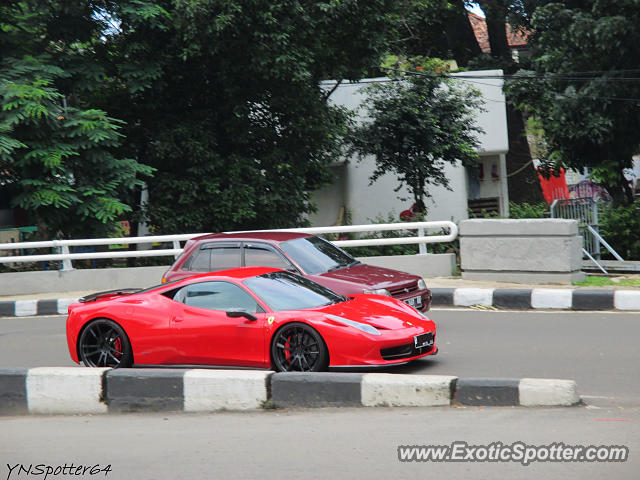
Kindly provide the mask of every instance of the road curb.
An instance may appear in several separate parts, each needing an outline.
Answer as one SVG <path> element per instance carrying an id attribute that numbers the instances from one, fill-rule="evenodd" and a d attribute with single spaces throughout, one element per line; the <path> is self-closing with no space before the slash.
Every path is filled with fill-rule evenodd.
<path id="1" fill-rule="evenodd" d="M 4 301 L 0 301 L 0 317 L 12 317 L 39 316 L 63 314 L 66 315 L 68 312 L 68 308 L 71 303 L 76 303 L 80 300 L 77 298 L 60 298 L 58 299 L 53 299 Z"/>
<path id="2" fill-rule="evenodd" d="M 124 369 L 61 367 L 40 367 L 29 369 L 0 368 L 0 415 L 40 414 L 96 414 L 130 412 L 156 412 L 160 411 L 211 412 L 222 410 L 253 410 L 261 408 L 366 407 L 488 406 L 572 406 L 581 403 L 573 380 L 543 379 L 460 378 L 453 376 L 374 373 L 274 373 L 269 371 L 245 370 L 171 369 Z"/>
<path id="3" fill-rule="evenodd" d="M 504 309 L 524 310 L 547 309 L 585 311 L 640 311 L 640 290 L 551 289 L 541 288 L 535 289 L 447 288 L 433 288 L 432 307 L 459 307 L 482 306 Z"/>
<path id="4" fill-rule="evenodd" d="M 515 310 L 546 309 L 584 311 L 640 311 L 640 290 L 552 289 L 545 288 L 519 289 L 466 288 L 432 288 L 432 307 L 464 307 L 481 306 Z M 78 302 L 78 298 L 58 298 L 60 299 L 0 301 L 0 317 L 16 317 L 67 314 L 68 306 L 72 303 Z"/>

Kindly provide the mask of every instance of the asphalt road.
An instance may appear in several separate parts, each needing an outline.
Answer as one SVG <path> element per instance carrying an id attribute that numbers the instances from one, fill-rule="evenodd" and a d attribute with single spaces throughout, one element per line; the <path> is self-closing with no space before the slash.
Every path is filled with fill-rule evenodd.
<path id="1" fill-rule="evenodd" d="M 73 478 L 154 480 L 203 479 L 388 479 L 457 478 L 472 479 L 637 479 L 640 468 L 640 408 L 621 409 L 558 408 L 554 409 L 498 408 L 351 408 L 234 413 L 227 412 L 205 415 L 173 414 L 140 414 L 97 416 L 46 416 L 0 417 L 0 479 L 33 478 L 24 474 L 17 476 L 15 465 L 78 466 L 110 465 L 111 473 Z M 533 446 L 548 445 L 561 442 L 565 445 L 622 445 L 630 448 L 629 461 L 622 463 L 534 463 L 527 466 L 512 462 L 454 463 L 433 462 L 415 463 L 398 462 L 398 445 L 449 445 L 455 441 L 463 441 L 472 446 L 497 442 L 507 445 L 520 441 Z M 49 479 L 70 477 L 49 475 Z"/>
<path id="2" fill-rule="evenodd" d="M 542 312 L 455 310 L 434 310 L 429 314 L 438 324 L 438 344 L 441 352 L 435 357 L 424 359 L 405 366 L 384 370 L 397 373 L 446 374 L 470 377 L 513 377 L 564 378 L 576 380 L 580 393 L 587 403 L 600 406 L 640 406 L 640 348 L 637 343 L 640 336 L 640 313 L 596 312 Z M 68 354 L 64 330 L 65 316 L 52 317 L 0 318 L 0 366 L 75 366 Z"/>

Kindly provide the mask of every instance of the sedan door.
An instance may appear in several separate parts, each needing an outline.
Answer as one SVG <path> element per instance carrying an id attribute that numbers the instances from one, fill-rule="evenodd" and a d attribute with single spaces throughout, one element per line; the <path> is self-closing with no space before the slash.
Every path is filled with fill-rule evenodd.
<path id="1" fill-rule="evenodd" d="M 234 283 L 222 281 L 207 281 L 188 285 L 177 291 L 173 299 L 180 304 L 176 314 L 172 320 L 175 330 L 178 349 L 186 364 L 249 366 L 262 367 L 269 362 L 266 354 L 264 329 L 266 320 L 264 310 L 248 292 Z M 239 310 L 249 313 L 253 318 L 245 316 L 229 316 L 226 312 Z"/>

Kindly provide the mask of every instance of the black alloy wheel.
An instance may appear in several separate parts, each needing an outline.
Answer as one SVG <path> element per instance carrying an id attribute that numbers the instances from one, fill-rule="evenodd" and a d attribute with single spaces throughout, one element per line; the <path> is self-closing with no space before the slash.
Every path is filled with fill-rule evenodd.
<path id="1" fill-rule="evenodd" d="M 88 367 L 109 367 L 113 368 L 126 367 L 130 367 L 133 362 L 131 344 L 124 330 L 116 323 L 107 319 L 98 319 L 92 321 L 83 329 L 78 342 L 78 352 L 80 360 Z"/>
<path id="2" fill-rule="evenodd" d="M 326 345 L 319 333 L 308 325 L 301 323 L 291 323 L 285 325 L 277 331 L 273 338 L 271 350 L 273 365 L 276 371 L 281 372 L 297 371 L 302 372 L 310 372 L 326 370 L 329 361 Z"/>

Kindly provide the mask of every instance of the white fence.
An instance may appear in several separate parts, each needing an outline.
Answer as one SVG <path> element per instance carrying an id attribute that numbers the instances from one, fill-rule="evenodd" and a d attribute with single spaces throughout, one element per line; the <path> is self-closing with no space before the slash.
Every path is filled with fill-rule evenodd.
<path id="1" fill-rule="evenodd" d="M 173 256 L 177 257 L 182 251 L 181 242 L 204 234 L 194 233 L 191 234 L 93 239 L 63 240 L 32 242 L 6 243 L 0 244 L 0 251 L 45 248 L 55 248 L 60 253 L 36 255 L 0 256 L 0 263 L 20 263 L 48 261 L 63 261 L 62 270 L 72 270 L 72 260 L 142 257 Z M 399 230 L 417 230 L 417 236 L 411 236 L 395 238 L 344 240 L 333 241 L 335 245 L 342 247 L 373 246 L 409 244 L 420 244 L 420 253 L 426 253 L 426 244 L 431 243 L 449 242 L 455 240 L 458 234 L 458 229 L 456 224 L 450 221 L 438 221 L 436 222 L 420 222 L 322 227 L 298 228 L 270 230 L 265 231 L 282 231 L 318 234 L 352 233 Z M 70 247 L 87 247 L 111 245 L 164 243 L 173 243 L 173 249 L 163 249 L 70 253 Z M 448 229 L 449 234 L 431 235 L 426 235 L 425 231 Z"/>

